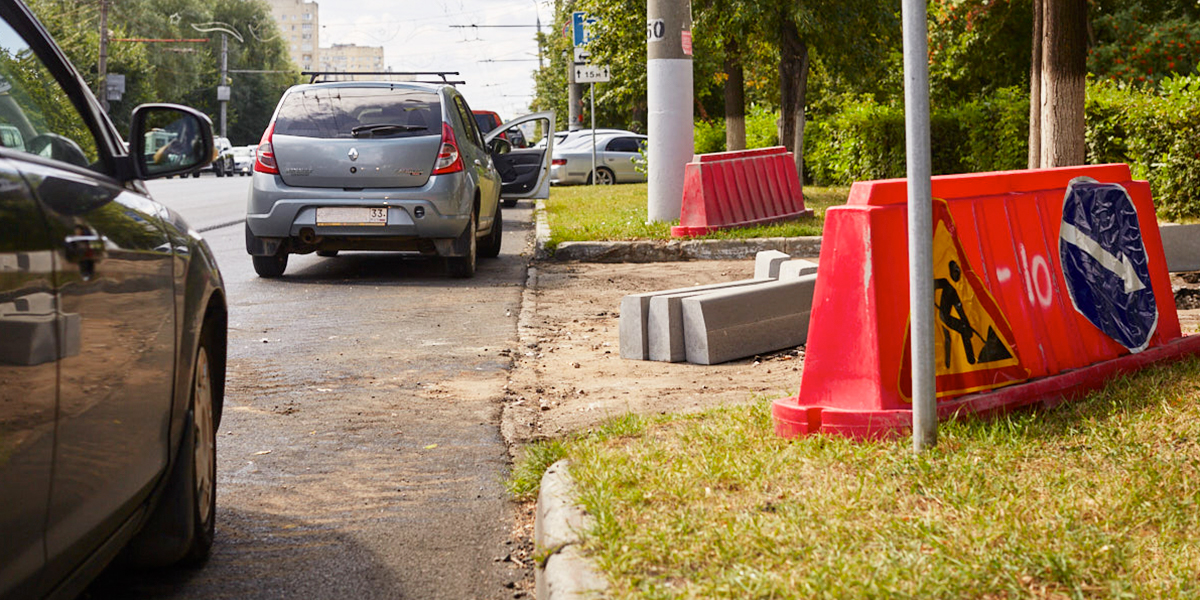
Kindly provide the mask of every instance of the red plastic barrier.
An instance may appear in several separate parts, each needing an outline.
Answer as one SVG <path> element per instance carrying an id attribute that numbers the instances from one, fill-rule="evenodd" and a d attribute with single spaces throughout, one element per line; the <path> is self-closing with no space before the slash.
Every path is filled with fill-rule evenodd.
<path id="1" fill-rule="evenodd" d="M 1200 336 L 1182 338 L 1149 186 L 1145 181 L 1132 181 L 1126 164 L 933 177 L 932 188 L 935 204 L 934 256 L 938 414 L 944 418 L 956 412 L 993 412 L 1079 394 L 1102 384 L 1106 378 L 1159 361 L 1200 352 Z M 906 181 L 902 179 L 854 183 L 847 205 L 828 209 L 800 389 L 797 396 L 776 401 L 773 408 L 777 433 L 786 436 L 824 431 L 863 439 L 892 436 L 911 428 Z M 1064 199 L 1069 181 L 1079 176 L 1121 185 L 1128 193 L 1144 246 L 1144 262 L 1154 299 L 1145 301 L 1157 313 L 1152 333 L 1134 354 L 1083 316 L 1064 274 L 1059 243 L 1083 244 L 1064 225 Z M 1109 261 L 1119 271 L 1121 261 Z M 1134 281 L 1126 289 L 1140 288 Z"/>
<path id="2" fill-rule="evenodd" d="M 672 237 L 698 236 L 715 230 L 763 224 L 813 215 L 813 210 L 805 208 L 801 185 L 797 175 L 793 155 L 782 146 L 760 149 L 699 155 L 696 161 L 686 165 L 680 224 L 670 229 Z"/>

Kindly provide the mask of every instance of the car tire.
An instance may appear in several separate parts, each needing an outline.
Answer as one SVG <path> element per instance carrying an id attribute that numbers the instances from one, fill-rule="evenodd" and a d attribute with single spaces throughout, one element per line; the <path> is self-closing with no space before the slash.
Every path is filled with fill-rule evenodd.
<path id="1" fill-rule="evenodd" d="M 499 256 L 501 250 L 503 225 L 502 213 L 499 203 L 497 205 L 493 219 L 492 229 L 484 239 L 479 250 L 479 255 L 486 258 L 494 258 Z"/>
<path id="2" fill-rule="evenodd" d="M 198 170 L 193 172 L 192 173 L 192 177 L 195 178 L 199 178 L 200 176 L 200 171 Z"/>
<path id="3" fill-rule="evenodd" d="M 335 250 L 320 250 L 316 251 L 316 255 L 320 257 L 330 258 L 338 256 L 339 251 Z"/>
<path id="4" fill-rule="evenodd" d="M 512 208 L 518 205 L 518 199 L 503 199 L 503 206 L 506 208 Z"/>
<path id="5" fill-rule="evenodd" d="M 282 249 L 274 255 L 260 256 L 252 256 L 253 265 L 256 272 L 261 278 L 277 278 L 282 276 L 285 272 L 288 260 L 288 253 Z"/>
<path id="6" fill-rule="evenodd" d="M 477 227 L 477 218 L 474 210 L 472 211 L 468 225 L 463 234 L 467 237 L 466 241 L 468 248 L 467 254 L 463 256 L 446 258 L 446 269 L 449 275 L 454 278 L 470 278 L 474 276 L 476 268 L 476 261 L 478 248 Z"/>
<path id="7" fill-rule="evenodd" d="M 210 556 L 215 534 L 216 499 L 216 403 L 220 397 L 212 366 L 210 350 L 214 338 L 207 323 L 201 335 L 201 343 L 196 353 L 189 416 L 190 436 L 185 435 L 184 443 L 191 442 L 187 447 L 181 449 L 180 460 L 190 460 L 192 474 L 188 491 L 191 495 L 193 535 L 190 546 L 178 564 L 182 566 L 195 567 L 203 565 Z"/>
<path id="8" fill-rule="evenodd" d="M 596 183 L 599 185 L 612 185 L 616 183 L 615 176 L 613 172 L 609 169 L 604 167 L 598 167 L 596 171 Z M 592 177 L 589 173 L 588 183 L 592 184 Z"/>

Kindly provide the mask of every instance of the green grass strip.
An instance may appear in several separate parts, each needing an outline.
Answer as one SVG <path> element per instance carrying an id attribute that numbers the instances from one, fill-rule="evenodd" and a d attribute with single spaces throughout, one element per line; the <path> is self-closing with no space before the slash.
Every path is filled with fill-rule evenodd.
<path id="1" fill-rule="evenodd" d="M 671 225 L 678 225 L 678 221 L 648 224 L 648 192 L 646 184 L 623 184 L 611 186 L 582 186 L 554 187 L 546 204 L 547 219 L 552 234 L 546 248 L 551 251 L 564 241 L 604 241 L 669 240 Z M 845 204 L 850 188 L 809 188 L 804 189 L 805 206 L 814 210 L 814 217 L 769 225 L 718 231 L 699 239 L 744 239 L 770 237 L 821 236 L 825 209 L 830 206 Z"/>

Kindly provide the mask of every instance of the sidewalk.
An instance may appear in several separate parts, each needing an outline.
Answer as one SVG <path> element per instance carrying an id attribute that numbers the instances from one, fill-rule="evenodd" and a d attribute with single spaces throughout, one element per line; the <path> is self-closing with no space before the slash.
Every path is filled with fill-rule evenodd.
<path id="1" fill-rule="evenodd" d="M 570 242 L 560 245 L 552 257 L 544 250 L 549 234 L 540 204 L 536 213 L 536 261 L 529 269 L 518 326 L 519 344 L 504 401 L 502 433 L 513 449 L 537 440 L 590 431 L 606 420 L 631 412 L 645 415 L 697 412 L 724 405 L 746 403 L 757 397 L 783 397 L 797 391 L 804 353 L 800 347 L 713 366 L 620 359 L 618 323 L 620 299 L 627 294 L 752 278 L 756 251 L 774 249 L 813 259 L 819 252 L 820 238 L 774 238 L 759 240 L 695 240 L 660 242 Z M 571 508 L 570 484 L 565 466 L 550 470 L 542 488 L 553 492 L 538 502 L 534 542 L 539 552 L 551 551 L 538 575 L 538 600 L 595 598 L 601 596 L 581 593 L 597 584 L 596 571 L 577 546 L 578 536 L 573 534 L 586 519 L 582 512 Z"/>

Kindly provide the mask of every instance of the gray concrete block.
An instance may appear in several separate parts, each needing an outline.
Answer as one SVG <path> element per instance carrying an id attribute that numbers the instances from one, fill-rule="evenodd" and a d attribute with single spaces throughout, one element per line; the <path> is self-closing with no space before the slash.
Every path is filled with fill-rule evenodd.
<path id="1" fill-rule="evenodd" d="M 661 293 L 651 297 L 647 320 L 648 360 L 670 362 L 683 362 L 686 358 L 685 339 L 681 303 L 684 298 L 713 292 L 769 282 L 775 280 L 756 278 L 698 287 L 672 293 Z"/>
<path id="2" fill-rule="evenodd" d="M 1160 224 L 1160 231 L 1168 272 L 1179 272 L 1200 271 L 1200 224 L 1186 225 L 1172 223 Z"/>
<path id="3" fill-rule="evenodd" d="M 567 461 L 561 460 L 548 468 L 541 481 L 535 517 L 534 541 L 538 553 L 549 552 L 549 557 L 535 565 L 536 598 L 540 600 L 580 600 L 590 598 L 602 598 L 608 585 L 607 581 L 592 562 L 580 549 L 581 534 L 592 525 L 592 520 L 577 503 L 574 483 L 570 476 Z"/>
<path id="4" fill-rule="evenodd" d="M 784 262 L 780 265 L 778 279 L 795 279 L 807 275 L 816 275 L 818 267 L 817 263 L 803 259 L 793 259 Z"/>
<path id="5" fill-rule="evenodd" d="M 696 364 L 716 364 L 806 343 L 809 319 L 816 279 L 816 275 L 807 275 L 798 279 L 774 281 L 684 298 L 682 304 L 686 360 Z"/>
<path id="6" fill-rule="evenodd" d="M 790 256 L 782 252 L 774 250 L 758 251 L 755 256 L 755 266 L 754 279 L 774 279 L 779 277 L 779 269 L 781 264 L 790 259 Z"/>
<path id="7" fill-rule="evenodd" d="M 609 584 L 592 561 L 587 558 L 577 545 L 571 545 L 552 555 L 547 559 L 544 567 L 535 572 L 536 599 L 541 600 L 598 600 L 604 598 Z"/>
<path id="8" fill-rule="evenodd" d="M 0 345 L 0 364 L 31 366 L 50 362 L 79 354 L 81 349 L 81 319 L 79 314 L 71 313 L 59 314 L 56 309 L 57 299 L 53 294 L 38 292 L 15 298 L 12 302 L 0 303 L 0 331 L 4 331 L 5 343 Z"/>
<path id="9" fill-rule="evenodd" d="M 686 293 L 696 293 L 712 290 L 723 289 L 732 285 L 742 285 L 753 280 L 738 280 L 738 281 L 627 295 L 621 299 L 618 326 L 620 356 L 625 359 L 642 360 L 650 360 L 649 316 L 651 309 L 651 299 L 658 296 Z"/>

